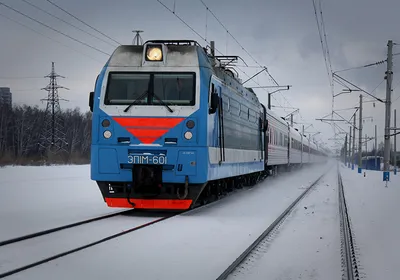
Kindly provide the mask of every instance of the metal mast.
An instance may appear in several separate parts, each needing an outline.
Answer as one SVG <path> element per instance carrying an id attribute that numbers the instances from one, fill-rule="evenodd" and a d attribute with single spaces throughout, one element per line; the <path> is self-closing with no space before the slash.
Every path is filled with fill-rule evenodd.
<path id="1" fill-rule="evenodd" d="M 383 181 L 389 181 L 389 175 L 390 147 L 390 127 L 391 107 L 391 103 L 392 81 L 393 76 L 392 65 L 393 67 L 392 60 L 393 55 L 392 52 L 393 44 L 392 40 L 389 40 L 388 43 L 387 67 L 386 76 L 386 95 L 385 128 L 385 139 L 384 144 L 385 142 L 384 151 L 384 168 Z"/>
<path id="2" fill-rule="evenodd" d="M 145 32 L 141 30 L 133 30 L 132 32 L 136 33 L 136 34 L 132 42 L 133 45 L 143 45 L 143 40 L 140 35 L 140 33 Z"/>
<path id="3" fill-rule="evenodd" d="M 358 173 L 361 173 L 362 171 L 362 96 L 360 93 L 360 97 L 359 114 L 359 125 L 358 130 L 359 128 L 359 134 L 358 155 Z"/>
<path id="4" fill-rule="evenodd" d="M 352 146 L 352 170 L 354 170 L 355 160 L 355 142 L 356 136 L 355 132 L 356 128 L 356 111 L 353 116 L 353 137 L 352 141 L 353 139 Z"/>
<path id="5" fill-rule="evenodd" d="M 44 88 L 41 90 L 46 90 L 48 93 L 47 99 L 41 99 L 41 101 L 47 101 L 46 111 L 44 117 L 43 129 L 40 138 L 39 146 L 39 150 L 44 152 L 48 151 L 53 153 L 57 153 L 61 151 L 66 151 L 65 148 L 69 144 L 66 141 L 66 136 L 65 131 L 63 125 L 63 121 L 61 117 L 61 111 L 59 101 L 64 99 L 59 99 L 58 88 L 69 89 L 64 87 L 57 84 L 57 77 L 66 78 L 59 75 L 55 72 L 54 62 L 52 62 L 52 69 L 50 74 L 44 77 L 50 79 L 50 83 Z"/>

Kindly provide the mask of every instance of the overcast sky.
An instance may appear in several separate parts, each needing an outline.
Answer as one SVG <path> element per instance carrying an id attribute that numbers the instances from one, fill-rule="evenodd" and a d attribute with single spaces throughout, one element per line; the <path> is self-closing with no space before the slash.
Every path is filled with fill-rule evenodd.
<path id="1" fill-rule="evenodd" d="M 312 1 L 286 0 L 249 0 L 245 1 L 229 0 L 202 0 L 239 42 L 261 65 L 265 65 L 280 85 L 292 85 L 291 90 L 274 93 L 273 105 L 300 107 L 300 114 L 295 116 L 295 122 L 315 124 L 306 131 L 311 132 L 322 131 L 316 138 L 332 144 L 333 131 L 330 125 L 314 120 L 331 113 L 331 91 L 323 56 Z M 62 108 L 79 107 L 83 112 L 88 110 L 88 93 L 93 90 L 95 79 L 109 56 L 78 43 L 0 5 L 0 86 L 11 87 L 15 104 L 36 104 L 45 107 L 40 101 L 47 93 L 39 89 L 47 86 L 48 80 L 42 77 L 50 72 L 51 62 L 55 61 L 57 73 L 67 78 L 59 80 L 59 84 L 68 87 L 70 91 L 60 90 L 61 97 L 70 101 L 61 103 Z M 388 39 L 400 43 L 399 19 L 400 2 L 393 0 L 374 1 L 370 0 L 336 0 L 321 2 L 333 71 L 364 65 L 386 59 Z M 143 40 L 158 39 L 194 39 L 203 45 L 207 44 L 156 0 L 117 0 L 113 1 L 97 0 L 51 0 L 55 3 L 121 44 L 130 44 L 134 36 L 132 29 L 140 29 L 146 31 L 142 34 Z M 110 54 L 114 50 L 116 43 L 97 33 L 44 0 L 0 0 L 3 3 L 97 49 Z M 225 54 L 241 56 L 251 67 L 257 65 L 227 33 L 205 8 L 200 0 L 160 0 L 171 8 L 203 37 L 216 41 L 216 48 Z M 386 63 L 372 67 L 337 73 L 366 90 L 371 91 L 381 83 L 373 94 L 385 98 L 385 85 L 383 81 Z M 374 109 L 372 102 L 364 104 L 363 117 L 373 117 L 373 121 L 365 119 L 363 134 L 374 135 L 374 124 L 378 125 L 378 142 L 383 141 L 384 107 L 379 101 Z M 343 94 L 335 99 L 335 109 L 355 107 L 359 99 L 359 91 L 351 94 Z M 46 11 L 63 19 L 106 41 L 107 43 L 92 37 L 32 7 L 25 2 L 33 3 Z M 400 96 L 399 58 L 395 55 L 394 64 L 393 100 Z M 274 85 L 264 72 L 254 80 L 261 85 Z M 256 89 L 260 101 L 267 105 L 267 92 Z M 257 72 L 258 68 L 240 68 L 250 76 Z M 292 111 L 272 108 L 284 117 Z M 339 93 L 344 87 L 335 82 L 335 93 Z M 344 117 L 349 118 L 353 111 L 339 111 Z M 400 98 L 392 105 L 400 110 Z M 22 26 L 5 18 L 4 15 L 26 26 Z M 400 52 L 400 46 L 394 46 L 394 53 Z M 342 124 L 343 129 L 349 131 L 349 125 Z M 246 75 L 239 72 L 242 79 L 247 79 Z M 253 81 L 246 86 L 258 86 Z M 42 34 L 35 33 L 28 27 Z M 373 148 L 370 141 L 369 149 Z M 365 95 L 365 99 L 372 100 Z"/>

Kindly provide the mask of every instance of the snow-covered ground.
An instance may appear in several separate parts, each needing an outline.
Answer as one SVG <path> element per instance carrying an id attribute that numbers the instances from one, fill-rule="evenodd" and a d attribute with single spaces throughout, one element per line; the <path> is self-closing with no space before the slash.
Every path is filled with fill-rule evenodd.
<path id="1" fill-rule="evenodd" d="M 382 171 L 365 171 L 366 176 L 357 173 L 357 169 L 353 171 L 341 165 L 340 171 L 341 171 L 348 210 L 354 232 L 357 255 L 360 265 L 360 273 L 367 279 L 380 279 L 391 280 L 400 279 L 398 271 L 400 264 L 400 221 L 399 217 L 400 209 L 400 172 L 398 175 L 390 174 L 390 181 L 387 188 L 382 180 L 383 176 Z"/>
<path id="2" fill-rule="evenodd" d="M 341 279 L 340 230 L 340 222 L 338 206 L 337 168 L 332 168 L 328 174 L 304 197 L 279 227 L 254 250 L 243 264 L 236 269 L 228 279 L 246 280 L 261 279 L 315 279 L 334 280 Z"/>
<path id="3" fill-rule="evenodd" d="M 324 165 L 314 166 L 269 179 L 255 187 L 246 191 L 239 192 L 207 206 L 173 218 L 81 251 L 16 274 L 9 277 L 9 279 L 111 279 L 118 275 L 118 279 L 132 278 L 145 279 L 215 279 L 235 260 L 237 256 L 257 238 L 305 188 L 321 175 L 332 167 L 334 163 L 330 162 Z M 91 183 L 87 181 L 86 186 L 90 188 Z M 98 200 L 102 203 L 99 193 Z"/>
<path id="4" fill-rule="evenodd" d="M 0 274 L 53 256 L 99 240 L 137 226 L 142 225 L 161 217 L 132 216 L 134 214 L 128 214 L 117 216 L 72 228 L 31 239 L 7 245 L 0 248 Z"/>
<path id="5" fill-rule="evenodd" d="M 25 167 L 17 166 L 0 168 L 0 241 L 11 238 L 79 221 L 103 215 L 109 213 L 118 212 L 122 209 L 116 209 L 108 208 L 104 202 L 96 183 L 90 180 L 90 165 L 77 166 L 68 165 L 66 166 L 32 167 L 30 166 Z"/>

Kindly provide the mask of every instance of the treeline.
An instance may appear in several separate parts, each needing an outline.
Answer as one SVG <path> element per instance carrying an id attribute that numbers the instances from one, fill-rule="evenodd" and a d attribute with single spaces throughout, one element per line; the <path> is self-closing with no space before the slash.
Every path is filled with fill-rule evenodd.
<path id="1" fill-rule="evenodd" d="M 0 105 L 0 165 L 8 165 L 12 164 L 21 165 L 63 164 L 85 164 L 90 162 L 91 128 L 91 112 L 81 113 L 79 109 L 69 110 L 63 110 L 61 114 L 61 121 L 64 126 L 65 139 L 68 145 L 64 146 L 64 151 L 56 153 L 48 151 L 43 151 L 38 144 L 42 133 L 45 122 L 45 110 L 26 105 L 10 107 Z"/>

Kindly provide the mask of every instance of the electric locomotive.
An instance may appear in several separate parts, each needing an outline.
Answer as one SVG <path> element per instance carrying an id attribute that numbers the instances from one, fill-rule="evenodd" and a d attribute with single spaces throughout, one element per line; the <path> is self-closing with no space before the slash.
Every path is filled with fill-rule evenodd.
<path id="1" fill-rule="evenodd" d="M 266 133 L 267 127 L 266 110 L 252 90 L 243 87 L 234 70 L 229 68 L 229 61 L 238 57 L 216 57 L 212 49 L 210 53 L 195 41 L 168 41 L 152 40 L 140 45 L 120 45 L 113 53 L 97 78 L 94 92 L 90 92 L 89 105 L 92 113 L 91 179 L 96 181 L 103 197 L 109 207 L 131 207 L 140 209 L 189 209 L 198 201 L 204 202 L 212 196 L 219 196 L 222 191 L 231 190 L 235 185 L 243 183 L 254 183 L 264 175 L 268 142 Z"/>

